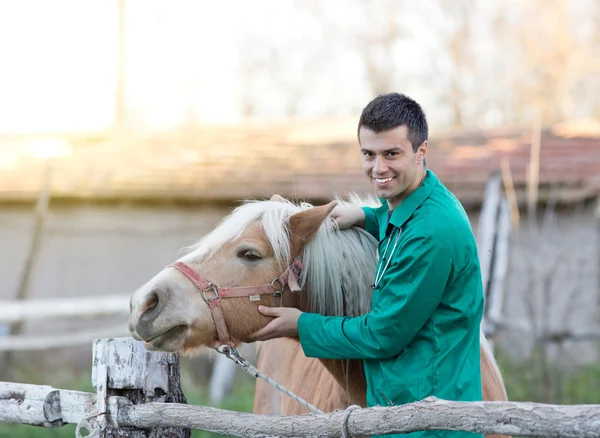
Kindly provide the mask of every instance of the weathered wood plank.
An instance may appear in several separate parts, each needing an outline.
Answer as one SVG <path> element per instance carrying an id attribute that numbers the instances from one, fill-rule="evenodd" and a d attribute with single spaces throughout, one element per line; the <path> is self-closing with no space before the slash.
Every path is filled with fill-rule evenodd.
<path id="1" fill-rule="evenodd" d="M 487 297 L 488 301 L 487 306 L 487 321 L 490 331 L 488 335 L 494 334 L 496 328 L 495 324 L 503 319 L 504 294 L 504 289 L 505 281 L 508 269 L 510 233 L 511 235 L 511 221 L 508 200 L 502 199 L 499 206 L 499 212 L 497 224 L 497 230 L 495 246 L 495 251 L 493 257 L 493 264 Z"/>
<path id="2" fill-rule="evenodd" d="M 501 179 L 500 174 L 495 174 L 491 176 L 486 185 L 479 221 L 477 233 L 477 242 L 478 254 L 480 261 L 484 292 L 487 296 L 490 277 L 491 277 L 492 257 L 497 229 L 497 223 L 499 207 L 502 200 L 501 195 Z"/>
<path id="3" fill-rule="evenodd" d="M 0 351 L 25 351 L 46 350 L 56 348 L 71 347 L 89 344 L 95 339 L 102 338 L 111 338 L 127 336 L 129 331 L 124 327 L 111 327 L 92 329 L 66 333 L 60 333 L 49 335 L 25 335 L 0 337 Z M 196 356 L 205 356 L 210 354 L 210 350 L 204 348 Z"/>
<path id="4" fill-rule="evenodd" d="M 180 386 L 180 380 L 179 359 L 178 355 L 160 352 L 151 352 L 145 349 L 142 342 L 136 341 L 131 338 L 118 338 L 95 340 L 94 347 L 92 381 L 97 390 L 98 399 L 97 404 L 102 407 L 106 406 L 110 398 L 116 396 L 124 397 L 131 402 L 138 404 L 152 403 L 164 406 L 171 403 L 187 403 Z M 126 428 L 117 426 L 102 418 L 98 424 L 106 427 L 103 438 L 123 437 L 134 438 L 156 438 L 161 437 L 182 438 L 190 438 L 191 430 L 174 427 L 157 425 L 150 430 L 145 427 L 139 428 Z"/>
<path id="5" fill-rule="evenodd" d="M 6 322 L 11 323 L 29 320 L 58 318 L 71 317 L 82 317 L 116 315 L 127 315 L 129 312 L 129 302 L 130 296 L 116 295 L 111 296 L 95 297 L 54 298 L 50 299 L 31 299 L 19 301 L 0 301 L 0 308 L 2 311 L 0 314 L 0 322 Z"/>
<path id="6" fill-rule="evenodd" d="M 75 332 L 47 335 L 22 335 L 16 336 L 0 337 L 0 351 L 24 351 L 45 350 L 55 348 L 69 347 L 88 344 L 97 338 L 121 336 L 126 335 L 127 329 L 123 327 L 109 327 L 90 330 L 83 330 Z"/>
<path id="7" fill-rule="evenodd" d="M 48 386 L 43 386 L 5 382 L 0 382 L 0 423 L 26 424 L 45 427 L 59 427 L 67 423 L 78 423 L 95 408 L 96 394 L 58 389 Z"/>
<path id="8" fill-rule="evenodd" d="M 352 412 L 347 423 L 348 435 L 380 435 L 427 430 L 459 430 L 487 434 L 500 434 L 552 438 L 600 438 L 600 405 L 576 405 L 566 406 L 530 403 L 500 402 L 453 402 L 431 398 L 419 402 L 401 406 L 358 409 Z M 335 437 L 341 436 L 340 426 L 344 411 L 339 411 L 329 414 L 311 414 L 296 416 L 259 415 L 227 411 L 213 408 L 174 404 L 154 404 L 134 405 L 125 398 L 111 397 L 108 406 L 111 416 L 110 421 L 121 426 L 149 427 L 168 426 L 201 429 L 228 436 L 249 437 L 281 436 L 286 437 L 322 436 Z"/>
<path id="9" fill-rule="evenodd" d="M 452 402 L 430 398 L 423 401 L 402 406 L 359 409 L 352 412 L 348 421 L 349 435 L 381 435 L 434 429 L 441 430 L 459 430 L 487 434 L 501 434 L 551 438 L 600 437 L 600 405 L 559 405 L 507 402 Z M 133 404 L 131 400 L 121 396 L 109 396 L 107 400 L 109 428 L 105 431 L 107 437 L 152 437 L 164 436 L 165 431 L 181 428 L 206 430 L 229 436 L 329 436 L 334 437 L 341 436 L 340 427 L 343 411 L 320 415 L 312 414 L 297 416 L 265 416 L 176 403 L 157 403 Z M 96 394 L 64 390 L 43 386 L 0 382 L 0 423 L 28 424 L 45 427 L 57 427 L 67 423 L 78 423 L 84 418 L 97 412 L 95 402 Z"/>

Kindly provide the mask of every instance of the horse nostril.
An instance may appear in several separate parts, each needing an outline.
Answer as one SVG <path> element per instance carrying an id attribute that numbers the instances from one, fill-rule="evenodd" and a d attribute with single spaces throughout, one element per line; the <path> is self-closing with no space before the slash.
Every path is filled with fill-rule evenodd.
<path id="1" fill-rule="evenodd" d="M 157 307 L 160 301 L 158 293 L 156 291 L 152 291 L 145 304 L 145 307 L 144 312 L 153 310 Z"/>
<path id="2" fill-rule="evenodd" d="M 161 302 L 160 295 L 158 291 L 153 291 L 149 293 L 144 303 L 141 307 L 141 313 L 140 320 L 144 320 L 145 322 L 149 322 L 156 318 L 158 312 L 157 311 Z"/>

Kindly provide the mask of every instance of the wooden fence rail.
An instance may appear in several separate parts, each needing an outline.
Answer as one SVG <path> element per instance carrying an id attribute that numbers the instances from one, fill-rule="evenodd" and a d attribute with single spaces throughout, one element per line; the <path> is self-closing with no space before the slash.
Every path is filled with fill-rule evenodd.
<path id="1" fill-rule="evenodd" d="M 107 327 L 109 328 L 90 329 L 74 331 L 68 333 L 45 335 L 21 335 L 2 337 L 0 335 L 0 352 L 5 351 L 36 351 L 47 350 L 55 348 L 61 348 L 79 346 L 88 344 L 94 339 L 100 337 L 105 338 L 127 336 L 128 329 L 121 327 Z"/>
<path id="2" fill-rule="evenodd" d="M 51 428 L 62 426 L 69 423 L 79 423 L 94 410 L 96 402 L 96 394 L 76 391 L 57 389 L 50 386 L 33 385 L 17 383 L 0 382 L 0 423 L 26 424 Z"/>
<path id="3" fill-rule="evenodd" d="M 400 406 L 337 411 L 327 414 L 311 414 L 296 416 L 255 415 L 205 407 L 187 405 L 179 384 L 179 364 L 177 355 L 145 351 L 142 344 L 128 338 L 95 341 L 92 375 L 92 380 L 97 390 L 96 394 L 65 390 L 42 386 L 0 382 L 0 423 L 28 424 L 45 427 L 58 427 L 68 423 L 77 423 L 102 438 L 115 437 L 190 437 L 190 429 L 199 429 L 231 436 L 342 436 L 342 423 L 346 425 L 349 435 L 383 435 L 433 429 L 466 431 L 487 434 L 502 434 L 541 437 L 600 437 L 600 405 L 557 405 L 509 402 L 455 402 L 429 398 L 419 402 Z"/>
<path id="4" fill-rule="evenodd" d="M 0 301 L 0 323 L 14 324 L 29 321 L 70 318 L 89 318 L 105 316 L 119 316 L 126 317 L 129 312 L 129 296 L 119 295 L 111 295 L 99 297 L 79 297 L 17 300 L 11 301 Z M 6 336 L 0 336 L 0 351 L 30 351 L 69 347 L 88 344 L 94 339 L 127 336 L 128 332 L 126 325 L 122 326 L 71 331 L 64 333 L 54 333 L 49 335 L 18 334 Z"/>
<path id="5" fill-rule="evenodd" d="M 0 301 L 0 322 L 10 323 L 46 319 L 70 317 L 87 317 L 117 315 L 129 315 L 129 303 L 130 295 L 126 296 L 122 295 L 108 295 L 99 297 L 79 297 L 63 298 L 59 297 L 44 299 L 36 299 L 5 301 Z"/>
<path id="6" fill-rule="evenodd" d="M 401 406 L 355 409 L 347 420 L 348 435 L 355 436 L 386 435 L 436 429 L 473 432 L 487 434 L 502 434 L 552 438 L 587 437 L 600 437 L 600 405 L 572 405 L 568 406 L 504 402 L 453 402 L 432 398 Z M 246 414 L 210 408 L 176 404 L 168 405 L 147 404 L 134 406 L 128 399 L 114 398 L 109 402 L 109 408 L 114 414 L 110 420 L 122 426 L 146 427 L 171 426 L 206 430 L 229 436 L 318 436 L 341 437 L 341 425 L 345 411 L 338 411 L 328 414 L 310 414 L 299 416 L 281 416 Z"/>
<path id="7" fill-rule="evenodd" d="M 538 437 L 600 437 L 600 405 L 556 405 L 508 402 L 453 402 L 430 398 L 419 402 L 396 407 L 378 407 L 353 410 L 347 422 L 347 430 L 350 435 L 381 435 L 434 429 L 467 431 L 488 434 L 494 433 Z M 229 436 L 321 436 L 336 437 L 341 436 L 341 423 L 345 411 L 338 411 L 328 414 L 311 414 L 295 416 L 258 415 L 183 404 L 148 403 L 135 405 L 126 397 L 112 396 L 107 399 L 106 426 L 118 429 L 128 427 L 143 429 L 165 427 L 205 430 Z M 96 394 L 61 390 L 31 385 L 1 383 L 0 388 L 0 423 L 20 423 L 48 427 L 57 427 L 69 423 L 79 423 L 91 412 L 95 412 Z"/>

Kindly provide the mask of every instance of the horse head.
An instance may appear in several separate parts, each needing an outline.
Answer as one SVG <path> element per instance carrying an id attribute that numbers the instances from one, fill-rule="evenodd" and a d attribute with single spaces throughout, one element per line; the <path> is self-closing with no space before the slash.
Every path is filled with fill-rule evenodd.
<path id="1" fill-rule="evenodd" d="M 358 314 L 367 310 L 369 305 L 368 286 L 376 260 L 376 241 L 363 230 L 357 229 L 338 231 L 329 215 L 337 202 L 315 207 L 305 203 L 296 205 L 276 195 L 268 201 L 248 202 L 237 208 L 210 233 L 189 249 L 189 253 L 162 270 L 133 294 L 130 305 L 130 332 L 134 338 L 144 341 L 147 349 L 184 353 L 190 353 L 202 347 L 212 347 L 223 343 L 234 345 L 247 340 L 247 336 L 267 324 L 270 319 L 257 312 L 257 305 L 281 305 L 328 314 Z"/>

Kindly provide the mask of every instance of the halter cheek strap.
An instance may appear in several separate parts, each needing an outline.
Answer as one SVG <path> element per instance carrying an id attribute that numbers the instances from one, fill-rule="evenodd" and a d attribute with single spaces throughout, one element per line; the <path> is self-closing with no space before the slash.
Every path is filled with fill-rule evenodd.
<path id="1" fill-rule="evenodd" d="M 297 256 L 293 261 L 283 272 L 280 276 L 272 280 L 270 283 L 257 286 L 228 287 L 221 287 L 215 283 L 209 281 L 195 271 L 188 265 L 179 261 L 167 266 L 175 268 L 190 280 L 198 290 L 204 300 L 209 306 L 217 332 L 220 344 L 230 344 L 232 341 L 228 333 L 222 309 L 220 305 L 222 298 L 232 298 L 249 297 L 251 301 L 258 301 L 261 295 L 265 295 L 269 294 L 276 298 L 281 299 L 284 290 L 287 285 L 292 292 L 297 292 L 301 290 L 299 283 L 299 279 L 302 269 L 301 256 Z"/>

